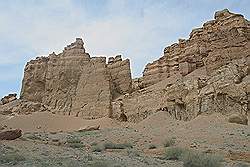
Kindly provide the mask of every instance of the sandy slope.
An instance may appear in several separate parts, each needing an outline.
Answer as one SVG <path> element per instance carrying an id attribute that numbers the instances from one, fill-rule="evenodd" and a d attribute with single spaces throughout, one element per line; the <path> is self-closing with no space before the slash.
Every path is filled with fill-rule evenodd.
<path id="1" fill-rule="evenodd" d="M 0 125 L 6 125 L 10 128 L 20 128 L 25 132 L 42 132 L 40 137 L 52 134 L 43 132 L 75 131 L 82 127 L 90 125 L 101 125 L 101 130 L 82 137 L 83 142 L 88 146 L 92 143 L 103 143 L 107 142 L 122 143 L 126 142 L 131 143 L 140 151 L 149 156 L 161 156 L 164 152 L 163 142 L 172 138 L 175 142 L 174 146 L 184 147 L 186 148 L 223 155 L 228 160 L 240 160 L 250 163 L 250 125 L 245 125 L 233 124 L 227 122 L 227 117 L 217 113 L 210 115 L 201 115 L 194 119 L 188 122 L 175 120 L 170 117 L 167 112 L 161 111 L 154 114 L 137 124 L 127 123 L 121 123 L 109 118 L 104 118 L 92 120 L 85 120 L 81 118 L 53 114 L 45 112 L 35 113 L 28 115 L 6 116 L 0 116 Z M 61 140 L 63 136 L 67 135 L 69 133 L 57 133 L 56 137 Z M 151 144 L 155 145 L 157 148 L 152 150 L 148 149 Z"/>
<path id="2" fill-rule="evenodd" d="M 217 113 L 210 115 L 201 115 L 196 118 L 192 120 L 187 122 L 174 120 L 168 117 L 167 113 L 159 112 L 139 123 L 139 124 L 134 127 L 141 133 L 150 135 L 152 139 L 152 143 L 157 145 L 161 145 L 165 140 L 174 139 L 177 146 L 188 148 L 205 152 L 211 152 L 223 155 L 227 158 L 234 159 L 233 157 L 240 159 L 242 158 L 244 162 L 245 161 L 250 162 L 250 125 L 242 125 L 230 123 L 227 122 L 227 118 L 223 115 Z"/>
<path id="3" fill-rule="evenodd" d="M 77 130 L 82 127 L 96 125 L 100 125 L 102 129 L 103 128 L 113 127 L 117 125 L 116 121 L 113 120 L 109 118 L 103 118 L 92 120 L 85 120 L 81 118 L 68 116 L 61 115 L 57 115 L 46 112 L 42 112 L 38 113 L 39 112 L 28 115 L 24 115 L 6 116 L 1 116 L 0 114 L 0 125 L 7 125 L 8 128 L 19 128 L 23 130 L 24 132 L 43 131 L 72 131 Z"/>
<path id="4" fill-rule="evenodd" d="M 227 122 L 227 117 L 220 114 L 204 115 L 199 116 L 192 120 L 187 122 L 183 121 L 174 120 L 168 117 L 167 113 L 159 112 L 144 120 L 134 127 L 141 132 L 150 134 L 155 142 L 158 143 L 167 138 L 176 138 L 177 141 L 180 140 L 182 145 L 186 145 L 187 146 L 195 142 L 198 146 L 200 142 L 200 144 L 209 147 L 216 147 L 217 143 L 219 146 L 220 144 L 231 143 L 231 146 L 236 149 L 242 149 L 250 152 L 250 125 L 242 125 L 230 123 Z"/>

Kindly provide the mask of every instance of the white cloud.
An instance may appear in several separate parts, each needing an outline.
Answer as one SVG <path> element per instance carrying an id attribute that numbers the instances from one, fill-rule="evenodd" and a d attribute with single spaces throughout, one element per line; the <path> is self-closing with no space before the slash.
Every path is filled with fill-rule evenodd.
<path id="1" fill-rule="evenodd" d="M 232 0 L 213 1 L 209 0 L 198 1 L 180 0 L 173 1 L 163 0 L 111 0 L 107 1 L 93 0 L 20 0 L 7 1 L 2 0 L 0 6 L 0 95 L 6 94 L 10 91 L 19 91 L 24 66 L 27 61 L 39 55 L 47 55 L 52 52 L 61 52 L 66 45 L 74 41 L 76 37 L 82 37 L 85 42 L 85 49 L 92 55 L 102 55 L 113 56 L 116 54 L 122 54 L 131 60 L 132 70 L 134 77 L 140 76 L 146 64 L 151 61 L 158 59 L 162 54 L 163 48 L 175 42 L 180 38 L 187 37 L 192 28 L 199 26 L 205 21 L 212 18 L 214 11 L 229 7 L 235 11 L 243 14 L 248 18 L 250 17 L 249 8 L 250 4 L 248 0 L 240 0 L 236 1 Z"/>
<path id="2" fill-rule="evenodd" d="M 14 43 L 13 47 L 18 46 L 17 50 L 14 47 L 12 53 L 0 53 L 0 64 L 13 63 L 23 64 L 30 58 L 32 53 L 37 54 L 48 54 L 53 51 L 60 52 L 64 46 L 74 41 L 75 37 L 84 37 L 86 50 L 93 55 L 105 55 L 112 56 L 119 53 L 131 59 L 133 72 L 136 76 L 140 75 L 146 63 L 158 58 L 162 53 L 163 48 L 169 44 L 178 40 L 179 37 L 187 37 L 193 26 L 198 26 L 202 24 L 200 15 L 208 14 L 200 11 L 205 9 L 205 7 L 201 7 L 194 10 L 195 5 L 187 1 L 181 1 L 177 2 L 165 1 L 158 2 L 154 1 L 128 1 L 116 0 L 108 1 L 107 5 L 103 6 L 103 11 L 92 11 L 92 14 L 97 15 L 102 12 L 103 16 L 90 16 L 89 11 L 84 8 L 78 6 L 69 0 L 45 0 L 41 1 L 31 0 L 17 0 L 8 4 L 0 11 L 0 42 L 6 40 Z M 28 50 L 32 51 L 28 55 L 24 55 Z M 1 47 L 10 47 L 3 44 Z"/>

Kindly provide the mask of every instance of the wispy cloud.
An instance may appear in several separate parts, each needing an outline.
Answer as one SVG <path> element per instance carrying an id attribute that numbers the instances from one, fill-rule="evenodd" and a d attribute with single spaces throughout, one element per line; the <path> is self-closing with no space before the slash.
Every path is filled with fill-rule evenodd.
<path id="1" fill-rule="evenodd" d="M 26 61 L 38 55 L 46 55 L 53 51 L 60 52 L 64 46 L 73 41 L 76 37 L 80 37 L 84 38 L 86 50 L 92 55 L 103 55 L 112 56 L 119 53 L 131 59 L 132 69 L 134 76 L 140 76 L 145 65 L 149 62 L 158 58 L 162 53 L 164 47 L 176 41 L 180 38 L 187 37 L 192 28 L 202 25 L 205 20 L 212 19 L 214 11 L 225 8 L 229 8 L 235 12 L 242 13 L 249 18 L 250 14 L 249 8 L 250 4 L 248 0 L 240 0 L 236 1 L 232 0 L 225 1 L 207 0 L 200 1 L 178 0 L 174 1 L 160 0 L 75 0 L 13 0 L 11 1 L 1 1 L 0 6 L 0 66 L 9 66 L 9 68 L 16 67 L 7 76 L 1 76 L 0 82 L 12 80 L 12 82 L 20 83 L 20 73 L 16 71 L 22 71 Z M 8 92 L 4 91 L 0 91 L 0 95 Z M 15 91 L 19 90 L 16 85 Z"/>

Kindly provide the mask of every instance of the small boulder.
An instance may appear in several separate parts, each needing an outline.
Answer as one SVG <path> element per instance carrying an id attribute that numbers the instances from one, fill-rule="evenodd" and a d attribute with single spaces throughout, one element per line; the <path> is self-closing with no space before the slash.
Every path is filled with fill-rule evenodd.
<path id="1" fill-rule="evenodd" d="M 83 132 L 88 131 L 99 130 L 100 129 L 100 125 L 95 125 L 97 126 L 88 126 L 78 129 L 78 132 Z"/>
<path id="2" fill-rule="evenodd" d="M 246 115 L 238 114 L 233 114 L 229 116 L 228 121 L 230 123 L 234 123 L 239 124 L 248 125 L 248 119 Z"/>
<path id="3" fill-rule="evenodd" d="M 22 130 L 20 129 L 14 129 L 16 130 L 11 130 L 0 132 L 0 140 L 14 140 L 22 136 Z"/>
<path id="4" fill-rule="evenodd" d="M 4 130 L 6 128 L 4 126 L 0 126 L 0 131 Z"/>
<path id="5" fill-rule="evenodd" d="M 126 122 L 128 120 L 127 116 L 123 113 L 121 113 L 119 119 L 121 122 Z"/>
<path id="6" fill-rule="evenodd" d="M 2 98 L 1 101 L 2 105 L 6 104 L 13 101 L 17 99 L 17 95 L 15 92 L 14 94 L 10 94 Z"/>
<path id="7" fill-rule="evenodd" d="M 198 148 L 198 144 L 195 142 L 194 142 L 190 144 L 190 147 L 193 148 Z"/>

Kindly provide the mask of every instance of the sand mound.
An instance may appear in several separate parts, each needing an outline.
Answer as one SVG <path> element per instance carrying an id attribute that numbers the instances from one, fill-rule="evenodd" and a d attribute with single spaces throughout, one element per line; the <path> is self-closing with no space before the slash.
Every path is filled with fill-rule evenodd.
<path id="1" fill-rule="evenodd" d="M 164 111 L 160 111 L 158 112 L 154 114 L 153 114 L 142 121 L 135 125 L 136 128 L 141 129 L 147 129 L 151 128 L 155 129 L 156 128 L 165 128 L 169 126 L 174 123 L 174 124 L 183 122 L 184 121 L 179 121 L 174 119 L 170 117 L 168 113 Z"/>
<path id="2" fill-rule="evenodd" d="M 52 131 L 72 131 L 77 130 L 82 127 L 100 125 L 100 129 L 118 126 L 118 124 L 116 121 L 106 117 L 98 119 L 90 120 L 85 120 L 81 118 L 77 117 L 60 115 L 56 115 L 51 113 L 45 112 L 38 112 L 29 115 L 25 115 L 5 116 L 0 116 L 0 125 L 7 125 L 8 128 L 19 128 L 23 130 L 24 132 L 43 131 L 49 132 Z"/>

